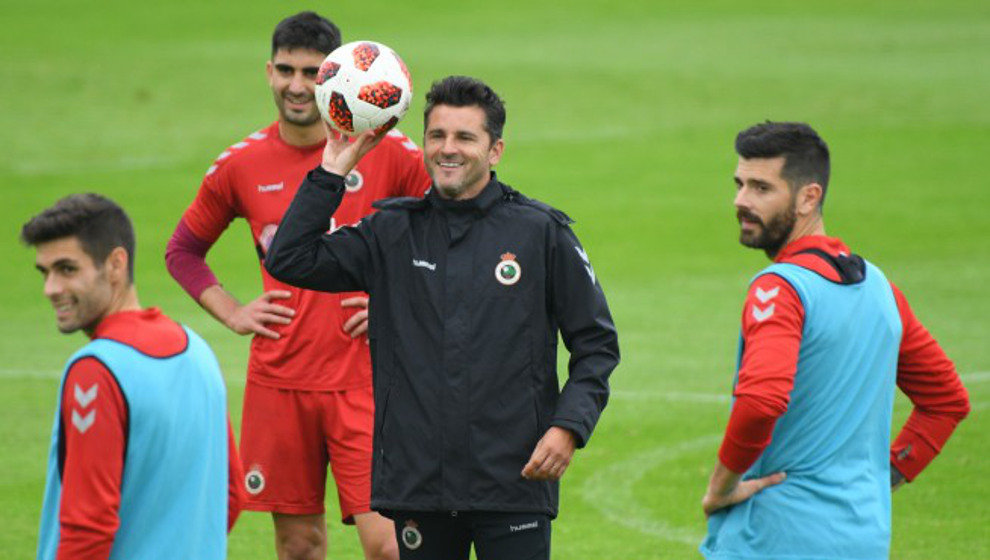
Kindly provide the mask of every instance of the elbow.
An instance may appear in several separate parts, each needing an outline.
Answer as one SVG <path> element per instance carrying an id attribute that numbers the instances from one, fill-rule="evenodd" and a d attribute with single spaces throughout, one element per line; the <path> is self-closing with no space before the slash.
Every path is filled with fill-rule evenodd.
<path id="1" fill-rule="evenodd" d="M 968 393 L 964 393 L 958 402 L 955 413 L 955 417 L 957 422 L 961 421 L 967 417 L 971 411 L 971 406 L 969 398 Z"/>
<path id="2" fill-rule="evenodd" d="M 272 246 L 266 256 L 263 262 L 263 266 L 271 277 L 281 282 L 290 283 L 291 277 L 289 273 L 289 268 L 286 264 L 286 260 L 281 253 L 275 250 L 275 246 Z"/>
<path id="3" fill-rule="evenodd" d="M 171 276 L 177 280 L 181 275 L 181 271 L 183 268 L 183 263 L 187 261 L 188 251 L 182 245 L 175 234 L 170 239 L 167 244 L 164 256 L 166 268 Z"/>

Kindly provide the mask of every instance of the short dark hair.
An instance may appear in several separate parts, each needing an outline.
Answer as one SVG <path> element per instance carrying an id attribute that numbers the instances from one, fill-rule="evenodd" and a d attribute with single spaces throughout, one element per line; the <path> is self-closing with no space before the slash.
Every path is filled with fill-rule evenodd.
<path id="1" fill-rule="evenodd" d="M 493 143 L 502 137 L 506 116 L 504 104 L 498 94 L 482 81 L 465 76 L 449 76 L 441 80 L 434 82 L 426 96 L 426 105 L 424 111 L 424 129 L 427 124 L 429 116 L 435 106 L 442 105 L 457 107 L 477 106 L 483 109 L 485 116 L 484 128 L 489 135 Z"/>
<path id="2" fill-rule="evenodd" d="M 272 36 L 272 57 L 280 49 L 291 50 L 299 48 L 309 49 L 328 54 L 341 45 L 341 34 L 339 28 L 333 23 L 312 11 L 304 11 L 284 19 L 276 26 Z"/>
<path id="3" fill-rule="evenodd" d="M 101 267 L 111 252 L 118 247 L 123 247 L 128 255 L 128 280 L 133 283 L 135 256 L 135 237 L 132 223 L 123 209 L 112 200 L 97 194 L 87 193 L 71 195 L 63 198 L 33 217 L 23 225 L 20 236 L 24 243 L 31 246 L 73 236 L 77 237 L 84 252 L 92 258 L 97 267 Z"/>
<path id="4" fill-rule="evenodd" d="M 822 196 L 819 207 L 823 206 L 830 173 L 830 161 L 829 150 L 823 139 L 807 123 L 793 122 L 777 122 L 767 121 L 741 131 L 737 136 L 735 142 L 735 149 L 739 156 L 747 159 L 784 157 L 784 163 L 781 174 L 793 191 L 811 182 L 818 183 L 822 188 Z"/>

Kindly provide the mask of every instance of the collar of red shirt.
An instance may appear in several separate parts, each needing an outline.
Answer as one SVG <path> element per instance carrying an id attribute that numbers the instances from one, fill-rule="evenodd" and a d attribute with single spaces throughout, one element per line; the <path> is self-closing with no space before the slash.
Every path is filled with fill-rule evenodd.
<path id="1" fill-rule="evenodd" d="M 802 251 L 810 249 L 819 249 L 831 255 L 850 254 L 850 250 L 839 238 L 817 235 L 801 237 L 791 242 L 780 251 L 774 260 L 775 263 L 790 262 L 794 256 Z"/>

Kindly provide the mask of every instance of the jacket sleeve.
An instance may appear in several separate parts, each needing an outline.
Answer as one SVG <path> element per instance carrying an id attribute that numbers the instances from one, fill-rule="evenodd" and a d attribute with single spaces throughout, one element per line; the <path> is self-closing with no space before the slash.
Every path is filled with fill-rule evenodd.
<path id="1" fill-rule="evenodd" d="M 565 225 L 557 225 L 556 238 L 550 265 L 551 300 L 552 312 L 559 328 L 564 343 L 570 354 L 568 379 L 559 398 L 552 425 L 568 429 L 576 435 L 578 447 L 585 447 L 608 399 L 610 375 L 619 362 L 619 351 L 617 333 L 603 291 L 588 257 L 570 228 Z"/>
<path id="2" fill-rule="evenodd" d="M 264 264 L 270 275 L 278 280 L 300 288 L 330 292 L 353 291 L 370 291 L 369 278 L 373 277 L 372 245 L 373 238 L 367 217 L 355 226 L 341 228 L 327 235 L 330 218 L 342 202 L 344 190 L 344 178 L 318 167 L 308 173 L 288 209 L 284 215 L 269 249 Z"/>

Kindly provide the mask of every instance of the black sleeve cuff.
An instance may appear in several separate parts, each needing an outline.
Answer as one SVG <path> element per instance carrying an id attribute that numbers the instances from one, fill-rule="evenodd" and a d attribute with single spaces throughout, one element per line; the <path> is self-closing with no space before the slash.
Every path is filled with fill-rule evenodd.
<path id="1" fill-rule="evenodd" d="M 343 192 L 345 179 L 341 176 L 323 169 L 322 165 L 318 165 L 307 174 L 307 181 L 317 187 L 337 193 Z"/>

